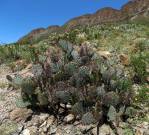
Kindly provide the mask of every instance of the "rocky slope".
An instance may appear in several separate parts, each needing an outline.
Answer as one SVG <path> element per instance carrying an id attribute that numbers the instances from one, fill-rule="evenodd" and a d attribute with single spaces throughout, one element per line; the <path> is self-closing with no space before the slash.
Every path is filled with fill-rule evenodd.
<path id="1" fill-rule="evenodd" d="M 119 10 L 118 10 L 108 7 L 98 10 L 96 13 L 92 14 L 88 14 L 78 17 L 72 19 L 64 24 L 62 27 L 58 26 L 50 26 L 47 28 L 39 28 L 32 31 L 20 39 L 19 40 L 18 42 L 21 43 L 30 43 L 35 41 L 39 41 L 40 39 L 44 39 L 48 37 L 49 33 L 55 32 L 66 31 L 67 31 L 74 28 L 78 26 L 91 25 L 101 24 L 105 23 L 109 23 L 118 22 L 126 20 L 143 19 L 148 19 L 149 15 L 149 0 L 131 0 L 126 4 Z"/>
<path id="2" fill-rule="evenodd" d="M 146 12 L 149 7 L 149 1 L 147 0 L 132 0 L 126 4 L 123 6 L 122 5 L 121 11 L 123 14 L 127 14 L 129 16 L 133 16 L 139 13 L 141 13 L 141 12 L 146 10 Z"/>
<path id="3" fill-rule="evenodd" d="M 47 37 L 49 33 L 56 32 L 58 31 L 60 27 L 55 25 L 56 26 L 50 26 L 46 29 L 44 28 L 40 28 L 33 30 L 29 33 L 20 39 L 19 40 L 18 42 L 21 43 L 25 43 L 32 42 L 32 41 L 40 38 L 41 37 Z"/>
<path id="4" fill-rule="evenodd" d="M 16 74 L 11 72 L 10 68 L 5 65 L 0 65 L 0 71 L 1 75 L 0 82 L 0 134 L 3 135 L 97 135 L 97 129 L 96 124 L 85 125 L 78 121 L 73 122 L 74 120 L 74 115 L 70 114 L 66 115 L 62 123 L 59 123 L 55 117 L 51 114 L 44 112 L 34 112 L 33 110 L 25 108 L 21 105 L 20 97 L 20 93 L 21 93 L 19 89 L 16 90 L 8 89 L 8 82 L 6 79 L 6 75 L 11 75 Z M 117 128 L 118 135 L 133 135 L 134 132 L 135 134 L 136 135 L 148 135 L 149 124 L 148 123 L 146 118 L 144 121 L 139 120 L 135 121 L 135 119 L 130 118 L 125 122 L 120 122 L 118 127 Z M 107 124 L 103 124 L 99 129 L 99 135 L 116 135 L 111 127 Z M 144 107 L 143 111 L 142 112 L 146 113 L 147 118 L 148 116 L 148 107 Z M 137 90 L 137 86 L 136 85 L 132 86 Z M 24 70 L 19 73 L 23 72 L 25 71 Z"/>

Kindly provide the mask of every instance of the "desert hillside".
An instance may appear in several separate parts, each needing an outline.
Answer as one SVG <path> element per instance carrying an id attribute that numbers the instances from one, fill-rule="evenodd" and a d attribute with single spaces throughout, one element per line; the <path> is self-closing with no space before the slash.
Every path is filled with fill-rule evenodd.
<path id="1" fill-rule="evenodd" d="M 120 10 L 114 9 L 110 7 L 108 7 L 101 9 L 97 11 L 93 14 L 87 14 L 82 16 L 76 17 L 67 22 L 62 26 L 61 27 L 56 25 L 54 26 L 50 26 L 47 28 L 40 28 L 33 30 L 29 33 L 23 37 L 19 39 L 18 43 L 27 43 L 25 42 L 34 43 L 39 41 L 39 40 L 47 38 L 50 33 L 61 33 L 72 30 L 73 29 L 80 26 L 91 26 L 101 24 L 113 23 L 118 22 L 124 22 L 133 21 L 137 22 L 142 20 L 147 23 L 149 23 L 149 1 L 147 0 L 132 0 L 126 4 L 122 6 Z"/>
<path id="2" fill-rule="evenodd" d="M 149 135 L 149 41 L 148 4 L 149 0 L 133 0 L 121 8 L 121 10 L 116 10 L 112 8 L 105 8 L 98 11 L 94 14 L 90 14 L 76 18 L 71 20 L 61 27 L 56 25 L 45 28 L 38 28 L 22 38 L 17 42 L 0 46 L 0 135 Z"/>

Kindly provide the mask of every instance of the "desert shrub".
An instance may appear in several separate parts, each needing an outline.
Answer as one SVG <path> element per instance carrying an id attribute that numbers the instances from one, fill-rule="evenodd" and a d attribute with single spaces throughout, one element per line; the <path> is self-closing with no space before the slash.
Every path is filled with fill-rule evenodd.
<path id="1" fill-rule="evenodd" d="M 143 54 L 138 54 L 140 55 L 135 55 L 131 56 L 131 64 L 135 74 L 134 77 L 134 81 L 137 83 L 142 83 L 146 81 L 147 74 L 148 74 L 146 70 L 147 69 L 146 60 L 147 57 L 142 55 Z"/>
<path id="2" fill-rule="evenodd" d="M 11 44 L 9 45 L 1 46 L 0 49 L 0 60 L 3 64 L 3 62 L 7 62 L 14 61 L 22 59 L 22 54 L 25 50 L 27 53 L 28 48 L 27 50 L 28 46 L 26 46 L 26 47 L 22 45 L 22 46 L 19 44 Z"/>
<path id="3" fill-rule="evenodd" d="M 20 61 L 21 60 L 26 61 L 26 64 L 33 62 L 37 61 L 36 60 L 36 56 L 40 54 L 41 55 L 44 53 L 47 48 L 46 44 L 45 46 L 39 44 L 35 45 L 31 45 L 23 44 L 25 45 L 21 44 L 21 45 L 17 43 L 14 44 L 7 45 L 3 46 L 0 46 L 0 64 L 5 63 L 7 63 L 12 69 L 12 71 L 13 71 L 17 71 L 17 68 L 14 70 L 13 69 L 14 69 L 16 65 L 14 65 L 16 61 Z M 18 70 L 21 69 L 22 69 L 23 65 L 19 65 L 19 69 Z"/>
<path id="4" fill-rule="evenodd" d="M 135 82 L 144 83 L 146 80 L 146 76 L 147 78 L 148 74 L 146 70 L 147 70 L 148 60 L 149 53 L 148 52 L 148 41 L 146 39 L 142 38 L 140 38 L 137 42 L 135 47 L 137 51 L 137 53 L 132 55 L 131 58 L 131 64 L 133 69 L 135 73 L 134 77 L 135 81 Z"/>
<path id="5" fill-rule="evenodd" d="M 16 44 L 12 45 L 5 46 L 7 47 L 5 48 L 4 46 L 4 51 L 6 54 L 5 55 L 6 59 L 12 59 L 16 60 L 20 59 L 21 56 L 19 55 L 21 55 L 20 48 L 21 50 L 20 45 Z"/>
<path id="6" fill-rule="evenodd" d="M 138 90 L 138 94 L 137 94 L 135 99 L 137 102 L 141 102 L 145 103 L 145 102 L 149 104 L 148 102 L 149 100 L 148 92 L 149 94 L 149 89 L 145 84 L 144 86 L 140 86 L 142 87 Z"/>

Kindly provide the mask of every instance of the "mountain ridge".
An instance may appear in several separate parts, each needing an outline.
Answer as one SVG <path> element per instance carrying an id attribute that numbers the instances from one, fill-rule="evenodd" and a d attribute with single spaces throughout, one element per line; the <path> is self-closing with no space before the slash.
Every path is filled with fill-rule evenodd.
<path id="1" fill-rule="evenodd" d="M 68 31 L 79 26 L 92 25 L 108 23 L 121 22 L 119 21 L 129 20 L 133 20 L 138 18 L 139 17 L 148 18 L 149 16 L 149 0 L 130 0 L 129 2 L 122 6 L 120 10 L 112 8 L 113 7 L 107 7 L 97 10 L 95 13 L 91 14 L 87 14 L 73 18 L 68 21 L 62 26 L 54 25 L 47 28 L 38 28 L 33 30 L 29 33 L 23 37 L 18 40 L 19 43 L 29 42 L 29 43 L 33 42 L 34 38 L 38 39 L 40 36 L 41 34 L 43 37 L 47 37 L 49 33 L 63 31 Z"/>

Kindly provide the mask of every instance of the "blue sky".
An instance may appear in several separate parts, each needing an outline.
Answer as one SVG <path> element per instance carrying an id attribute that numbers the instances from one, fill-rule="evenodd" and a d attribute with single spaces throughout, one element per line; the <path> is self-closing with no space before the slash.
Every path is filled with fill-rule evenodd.
<path id="1" fill-rule="evenodd" d="M 41 27 L 47 27 L 50 25 L 63 25 L 65 22 L 74 17 L 88 13 L 93 13 L 97 10 L 104 7 L 112 7 L 118 9 L 124 4 L 128 2 L 128 0 L 0 0 L 0 43 L 8 43 L 17 41 L 18 39 L 29 32 L 33 29 Z"/>

